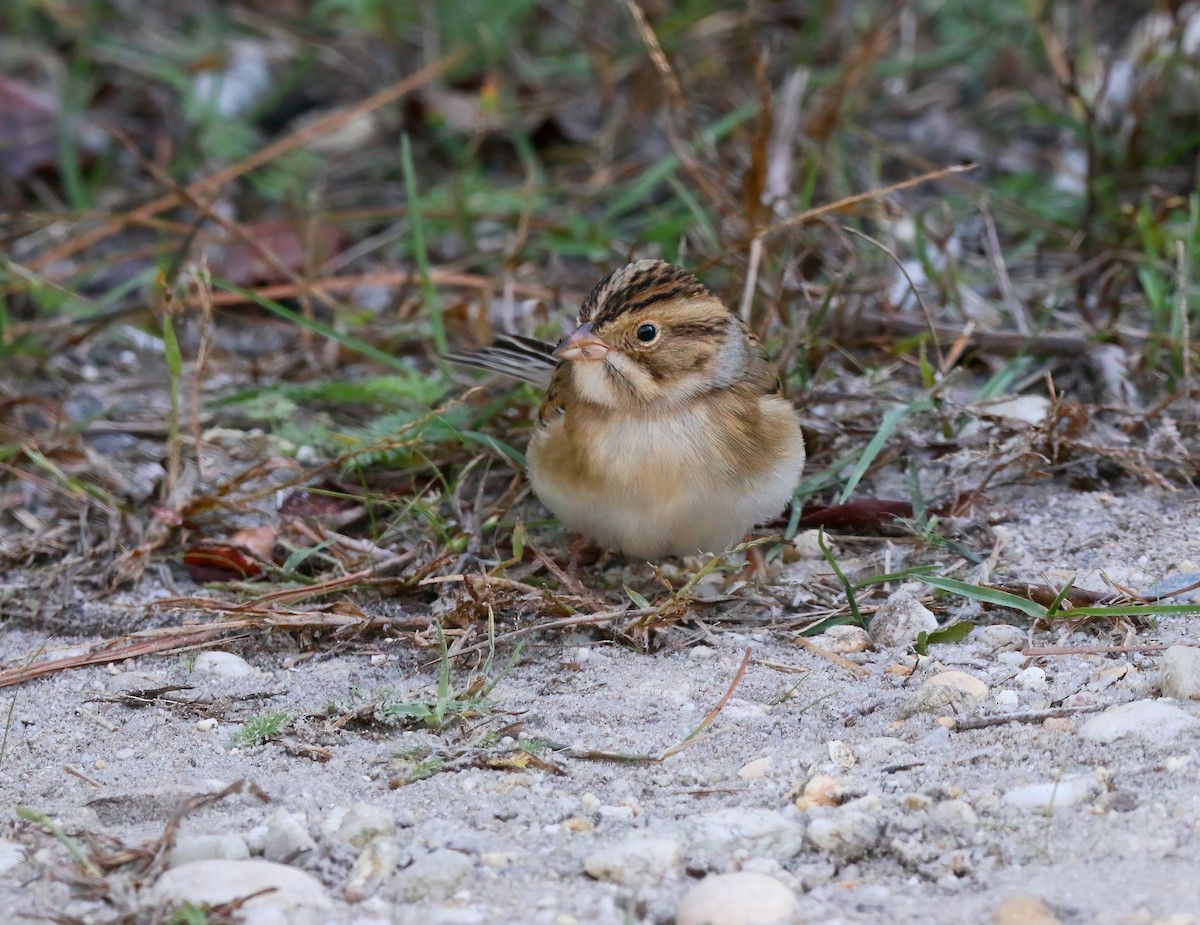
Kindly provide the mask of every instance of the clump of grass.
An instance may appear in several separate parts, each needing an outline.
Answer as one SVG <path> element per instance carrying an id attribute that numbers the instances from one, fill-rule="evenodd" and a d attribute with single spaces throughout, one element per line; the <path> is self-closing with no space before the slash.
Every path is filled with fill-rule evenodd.
<path id="1" fill-rule="evenodd" d="M 169 913 L 164 921 L 164 925 L 212 925 L 212 921 L 207 910 L 203 907 L 190 902 L 186 902 Z"/>
<path id="2" fill-rule="evenodd" d="M 462 686 L 455 686 L 451 680 L 451 659 L 444 635 L 439 626 L 438 633 L 440 653 L 438 679 L 436 689 L 432 696 L 424 699 L 396 700 L 385 698 L 377 710 L 378 719 L 385 724 L 417 723 L 435 731 L 486 710 L 489 695 L 511 670 L 521 653 L 521 646 L 516 647 L 512 655 L 500 671 L 494 674 L 494 631 L 490 632 L 488 655 L 478 673 L 471 676 Z"/>
<path id="3" fill-rule="evenodd" d="M 273 711 L 252 716 L 247 719 L 241 728 L 234 733 L 233 738 L 234 745 L 239 748 L 251 748 L 266 743 L 279 735 L 288 725 L 293 718 L 288 711 Z"/>

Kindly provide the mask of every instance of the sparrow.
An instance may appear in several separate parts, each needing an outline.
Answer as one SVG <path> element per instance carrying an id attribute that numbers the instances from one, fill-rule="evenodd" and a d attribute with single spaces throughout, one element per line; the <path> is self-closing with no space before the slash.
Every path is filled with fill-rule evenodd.
<path id="1" fill-rule="evenodd" d="M 525 459 L 533 492 L 565 526 L 625 555 L 646 559 L 720 552 L 742 539 L 752 526 L 779 514 L 794 494 L 806 457 L 796 407 L 784 396 L 779 372 L 753 332 L 690 272 L 660 260 L 638 260 L 607 274 L 582 301 L 575 328 L 555 346 L 523 336 L 504 336 L 478 353 L 451 355 L 451 360 L 533 383 L 545 390 Z"/>

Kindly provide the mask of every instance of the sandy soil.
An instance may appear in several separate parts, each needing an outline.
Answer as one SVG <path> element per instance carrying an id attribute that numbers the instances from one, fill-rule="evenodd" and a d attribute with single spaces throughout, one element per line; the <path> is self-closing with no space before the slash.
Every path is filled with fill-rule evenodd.
<path id="1" fill-rule="evenodd" d="M 222 647 L 245 656 L 254 672 L 228 679 L 179 654 L 57 674 L 4 692 L 11 714 L 0 774 L 4 842 L 0 842 L 0 903 L 5 919 L 116 921 L 151 921 L 152 879 L 132 864 L 104 874 L 109 896 L 95 899 L 62 878 L 71 861 L 62 843 L 13 812 L 20 804 L 48 814 L 70 837 L 107 848 L 155 843 L 179 803 L 245 778 L 263 790 L 269 803 L 242 792 L 195 811 L 182 822 L 179 842 L 194 855 L 264 853 L 311 873 L 323 888 L 280 913 L 288 888 L 248 912 L 253 922 L 670 922 L 683 896 L 707 874 L 742 870 L 766 873 L 794 891 L 796 923 L 954 922 L 1186 923 L 1200 918 L 1200 703 L 1159 699 L 1161 650 L 1026 657 L 1015 646 L 1099 646 L 1115 641 L 1111 626 L 1035 628 L 1025 615 L 995 609 L 974 619 L 1020 628 L 981 633 L 920 658 L 900 646 L 850 654 L 858 673 L 778 635 L 716 632 L 658 654 L 640 654 L 588 634 L 535 637 L 477 714 L 445 730 L 331 723 L 388 690 L 426 699 L 436 685 L 436 655 L 385 641 L 299 658 L 288 640 Z M 1100 587 L 1100 572 L 1142 590 L 1197 580 L 1200 560 L 1194 496 L 1146 488 L 1084 495 L 1049 482 L 999 499 L 1007 517 L 998 570 L 1025 578 Z M 752 657 L 743 679 L 702 739 L 662 762 L 616 761 L 555 752 L 550 742 L 583 750 L 659 755 L 679 744 L 726 693 L 748 649 Z M 1188 714 L 1177 722 L 1152 719 L 1116 736 L 1088 726 L 1109 707 L 1156 700 Z M 8 665 L 85 641 L 12 626 L 0 638 L 0 652 Z M 930 710 L 927 681 L 947 668 L 967 673 L 988 685 L 980 702 L 959 699 Z M 233 738 L 246 716 L 284 709 L 299 718 L 280 740 L 238 749 Z M 1198 643 L 1195 615 L 1127 629 L 1134 645 Z M 1064 707 L 1063 716 L 961 729 L 947 721 Z M 399 786 L 421 754 L 442 755 L 442 772 Z M 184 685 L 144 706 L 113 699 L 114 693 Z M 1019 893 L 1040 896 L 1050 911 L 1020 912 Z M 522 765 L 514 734 L 546 764 Z M 295 746 L 299 740 L 325 750 L 320 762 Z"/>

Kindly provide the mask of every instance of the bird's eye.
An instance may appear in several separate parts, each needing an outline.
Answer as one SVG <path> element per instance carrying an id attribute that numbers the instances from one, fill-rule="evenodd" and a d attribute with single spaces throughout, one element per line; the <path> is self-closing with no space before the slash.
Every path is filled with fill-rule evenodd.
<path id="1" fill-rule="evenodd" d="M 653 324 L 646 323 L 639 326 L 636 332 L 636 336 L 639 341 L 644 344 L 652 343 L 658 336 L 659 332 L 657 327 Z"/>

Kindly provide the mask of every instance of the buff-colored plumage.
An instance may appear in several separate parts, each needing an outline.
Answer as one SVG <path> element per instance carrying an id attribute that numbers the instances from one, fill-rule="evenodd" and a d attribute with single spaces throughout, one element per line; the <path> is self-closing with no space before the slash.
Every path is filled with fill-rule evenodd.
<path id="1" fill-rule="evenodd" d="M 639 558 L 718 552 L 742 538 L 753 525 L 781 513 L 799 480 L 805 456 L 796 410 L 782 394 L 777 370 L 753 334 L 690 273 L 661 261 L 641 260 L 614 271 L 595 287 L 582 304 L 576 329 L 555 348 L 518 337 L 462 361 L 547 385 L 527 455 L 529 476 L 536 495 L 565 525 L 604 545 Z"/>

